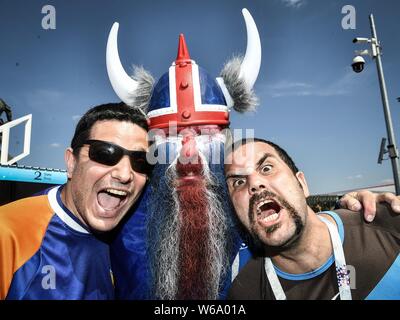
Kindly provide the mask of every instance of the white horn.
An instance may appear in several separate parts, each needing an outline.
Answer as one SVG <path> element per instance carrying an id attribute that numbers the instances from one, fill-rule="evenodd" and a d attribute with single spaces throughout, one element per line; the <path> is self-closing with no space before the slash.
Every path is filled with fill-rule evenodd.
<path id="1" fill-rule="evenodd" d="M 138 83 L 130 77 L 128 75 L 125 71 L 121 63 L 118 52 L 118 45 L 117 40 L 119 24 L 116 21 L 113 25 L 109 34 L 106 51 L 106 62 L 108 74 L 110 81 L 115 92 L 122 101 L 131 106 L 133 105 L 134 98 Z"/>
<path id="2" fill-rule="evenodd" d="M 259 34 L 254 20 L 248 10 L 245 8 L 241 10 L 244 17 L 247 31 L 247 44 L 246 53 L 241 65 L 239 77 L 243 79 L 246 83 L 247 89 L 251 90 L 257 78 L 260 69 L 261 61 L 261 46 Z"/>

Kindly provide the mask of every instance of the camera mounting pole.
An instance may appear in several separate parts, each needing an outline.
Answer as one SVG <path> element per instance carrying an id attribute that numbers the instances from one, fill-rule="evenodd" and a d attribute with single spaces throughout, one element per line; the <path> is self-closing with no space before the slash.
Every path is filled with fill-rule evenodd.
<path id="1" fill-rule="evenodd" d="M 383 70 L 381 58 L 381 48 L 377 36 L 375 24 L 373 15 L 371 13 L 369 17 L 371 27 L 372 39 L 371 38 L 372 51 L 372 55 L 376 62 L 380 86 L 381 95 L 383 106 L 384 112 L 387 131 L 388 141 L 387 149 L 392 165 L 394 180 L 395 185 L 396 195 L 400 195 L 399 167 L 398 154 L 392 123 L 389 103 L 386 86 Z"/>
<path id="2" fill-rule="evenodd" d="M 371 30 L 372 38 L 364 38 L 358 37 L 353 39 L 353 43 L 371 43 L 371 53 L 367 50 L 357 51 L 355 52 L 360 55 L 353 59 L 353 63 L 352 66 L 354 71 L 358 73 L 362 71 L 364 61 L 361 55 L 370 55 L 376 62 L 381 94 L 387 132 L 388 144 L 386 150 L 385 147 L 386 139 L 382 140 L 380 154 L 378 161 L 378 163 L 381 163 L 383 159 L 383 152 L 388 153 L 391 160 L 394 180 L 396 195 L 400 195 L 399 163 L 399 158 L 394 135 L 388 98 L 385 80 L 383 70 L 381 58 L 382 53 L 380 44 L 378 39 L 373 14 L 370 14 L 369 18 Z"/>

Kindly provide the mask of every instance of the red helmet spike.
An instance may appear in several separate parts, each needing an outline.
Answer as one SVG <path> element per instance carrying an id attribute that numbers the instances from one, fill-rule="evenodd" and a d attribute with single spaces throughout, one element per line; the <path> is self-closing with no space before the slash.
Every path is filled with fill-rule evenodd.
<path id="1" fill-rule="evenodd" d="M 176 64 L 177 64 L 181 62 L 190 62 L 190 58 L 189 51 L 188 51 L 184 36 L 185 35 L 181 34 L 179 36 L 178 55 L 177 53 Z"/>

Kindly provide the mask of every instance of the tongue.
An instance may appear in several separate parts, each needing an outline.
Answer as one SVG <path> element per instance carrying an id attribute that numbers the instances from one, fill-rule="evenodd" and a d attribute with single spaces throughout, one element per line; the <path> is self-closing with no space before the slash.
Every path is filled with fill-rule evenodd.
<path id="1" fill-rule="evenodd" d="M 273 209 L 267 209 L 269 210 L 262 211 L 260 217 L 260 219 L 263 219 L 277 212 Z"/>
<path id="2" fill-rule="evenodd" d="M 102 207 L 106 210 L 110 210 L 114 209 L 120 205 L 121 199 L 117 197 L 111 195 L 105 192 L 100 192 L 98 195 L 98 201 L 101 206 Z"/>

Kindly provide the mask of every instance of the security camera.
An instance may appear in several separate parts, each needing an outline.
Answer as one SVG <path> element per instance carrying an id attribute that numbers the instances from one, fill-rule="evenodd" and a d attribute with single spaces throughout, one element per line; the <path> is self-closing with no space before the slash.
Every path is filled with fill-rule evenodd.
<path id="1" fill-rule="evenodd" d="M 387 149 L 386 148 L 386 138 L 382 138 L 381 143 L 380 150 L 378 158 L 378 164 L 382 164 L 383 159 L 384 155 L 384 154 L 388 153 Z"/>
<path id="2" fill-rule="evenodd" d="M 354 72 L 358 73 L 362 72 L 364 68 L 365 62 L 364 58 L 361 56 L 357 56 L 355 57 L 354 57 L 352 65 L 351 65 Z"/>
<path id="3" fill-rule="evenodd" d="M 353 43 L 357 43 L 370 42 L 370 40 L 371 39 L 367 38 L 358 37 L 353 39 Z"/>

